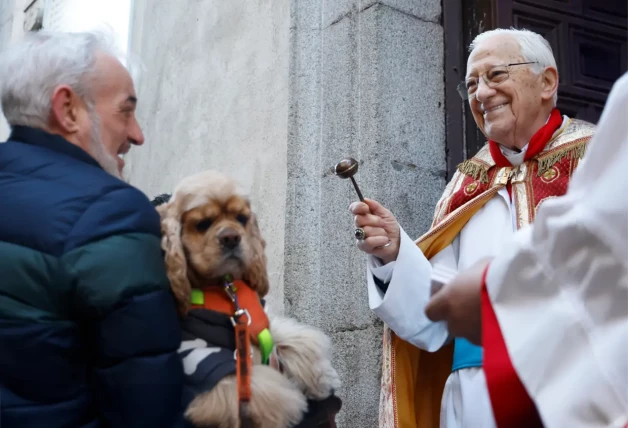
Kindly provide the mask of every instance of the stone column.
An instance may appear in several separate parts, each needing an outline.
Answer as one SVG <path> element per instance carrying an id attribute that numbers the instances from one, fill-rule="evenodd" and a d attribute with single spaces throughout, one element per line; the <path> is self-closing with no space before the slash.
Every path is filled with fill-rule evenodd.
<path id="1" fill-rule="evenodd" d="M 340 427 L 377 427 L 380 376 L 382 323 L 369 312 L 365 276 L 365 258 L 354 246 L 352 219 L 347 206 L 357 198 L 349 182 L 334 177 L 329 168 L 345 156 L 352 156 L 361 163 L 357 179 L 365 196 L 378 200 L 394 212 L 410 236 L 417 237 L 429 227 L 434 207 L 444 187 L 446 174 L 443 57 L 443 30 L 440 24 L 441 4 L 440 0 L 293 0 L 291 12 L 290 69 L 290 111 L 288 127 L 288 152 L 285 248 L 285 307 L 287 313 L 323 329 L 333 337 L 337 366 L 344 382 L 339 394 L 345 402 L 338 419 Z"/>

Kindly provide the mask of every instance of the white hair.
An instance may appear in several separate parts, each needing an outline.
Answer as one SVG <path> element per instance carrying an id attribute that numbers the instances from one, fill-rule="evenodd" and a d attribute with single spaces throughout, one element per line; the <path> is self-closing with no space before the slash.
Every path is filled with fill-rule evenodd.
<path id="1" fill-rule="evenodd" d="M 519 29 L 511 28 L 509 29 L 495 29 L 478 34 L 471 43 L 469 47 L 469 52 L 472 52 L 484 42 L 490 38 L 504 35 L 512 37 L 516 40 L 520 48 L 520 52 L 525 62 L 536 62 L 536 64 L 530 64 L 530 69 L 537 74 L 541 73 L 546 67 L 552 67 L 558 71 L 552 49 L 548 41 L 541 35 L 526 29 Z M 554 106 L 557 102 L 557 93 L 555 93 L 553 98 Z"/>
<path id="2" fill-rule="evenodd" d="M 93 106 L 92 94 L 94 73 L 96 60 L 99 54 L 110 55 L 124 61 L 114 42 L 114 38 L 107 32 L 99 31 L 76 33 L 53 32 L 42 31 L 35 33 L 30 33 L 23 42 L 10 46 L 8 50 L 0 54 L 0 100 L 3 112 L 10 126 L 20 125 L 47 129 L 51 107 L 51 100 L 54 89 L 60 85 L 69 85 L 78 96 L 83 99 L 91 110 Z"/>

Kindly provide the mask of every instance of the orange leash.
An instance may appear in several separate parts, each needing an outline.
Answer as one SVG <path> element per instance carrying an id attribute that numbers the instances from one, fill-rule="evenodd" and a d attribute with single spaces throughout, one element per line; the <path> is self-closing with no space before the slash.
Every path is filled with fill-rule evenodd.
<path id="1" fill-rule="evenodd" d="M 244 422 L 249 419 L 248 414 L 248 407 L 251 397 L 251 375 L 252 369 L 251 346 L 250 337 L 248 331 L 248 321 L 242 316 L 235 321 L 236 351 L 236 370 L 239 400 L 240 404 L 240 417 L 243 428 L 249 426 Z"/>
<path id="2" fill-rule="evenodd" d="M 241 280 L 234 281 L 230 275 L 225 275 L 222 285 L 223 291 L 218 284 L 206 287 L 202 290 L 192 289 L 192 309 L 207 309 L 228 315 L 234 327 L 236 348 L 234 354 L 236 362 L 236 378 L 238 393 L 241 428 L 252 428 L 253 424 L 249 416 L 248 407 L 252 393 L 251 389 L 252 363 L 252 342 L 261 347 L 260 338 L 265 330 L 268 334 L 269 321 L 256 292 Z M 269 346 L 272 347 L 272 339 Z"/>
<path id="3" fill-rule="evenodd" d="M 251 316 L 247 310 L 240 307 L 234 284 L 230 275 L 226 275 L 224 287 L 225 291 L 235 306 L 235 310 L 231 319 L 234 326 L 236 343 L 236 349 L 235 353 L 236 361 L 236 374 L 238 390 L 239 404 L 239 409 L 241 428 L 248 428 L 253 426 L 252 422 L 249 416 L 248 407 L 251 397 L 252 352 L 249 331 L 249 326 L 251 323 Z"/>

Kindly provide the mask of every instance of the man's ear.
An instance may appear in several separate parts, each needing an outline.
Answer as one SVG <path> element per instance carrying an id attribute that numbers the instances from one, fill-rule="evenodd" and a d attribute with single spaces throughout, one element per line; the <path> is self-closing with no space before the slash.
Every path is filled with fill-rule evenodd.
<path id="1" fill-rule="evenodd" d="M 542 100 L 551 100 L 558 89 L 559 79 L 557 70 L 553 67 L 547 67 L 542 74 L 542 80 L 543 89 L 541 94 Z"/>
<path id="2" fill-rule="evenodd" d="M 80 129 L 79 124 L 79 110 L 83 102 L 75 93 L 69 85 L 60 85 L 54 89 L 51 99 L 51 115 L 49 120 L 52 129 L 58 129 L 65 134 L 71 134 L 76 132 Z"/>

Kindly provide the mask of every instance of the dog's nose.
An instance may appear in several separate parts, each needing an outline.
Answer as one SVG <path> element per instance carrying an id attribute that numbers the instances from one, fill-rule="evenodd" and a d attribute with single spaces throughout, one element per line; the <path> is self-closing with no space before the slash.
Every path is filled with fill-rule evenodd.
<path id="1" fill-rule="evenodd" d="M 231 229 L 227 229 L 219 232 L 218 238 L 220 243 L 223 248 L 231 250 L 235 248 L 240 244 L 241 238 L 239 233 Z"/>

